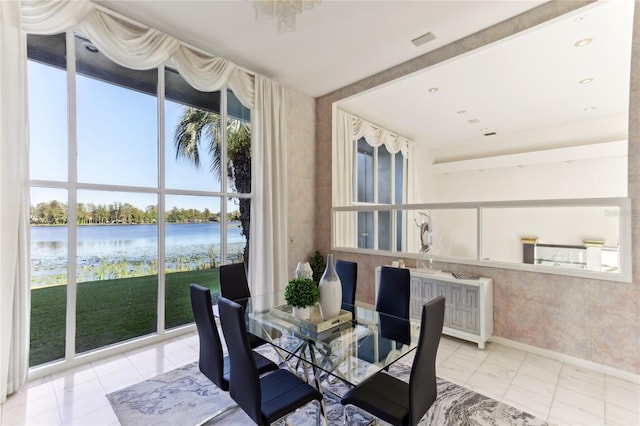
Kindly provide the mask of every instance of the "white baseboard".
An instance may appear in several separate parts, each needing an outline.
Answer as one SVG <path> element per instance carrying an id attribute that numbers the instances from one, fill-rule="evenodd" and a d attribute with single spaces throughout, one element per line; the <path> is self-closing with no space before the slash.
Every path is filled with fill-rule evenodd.
<path id="1" fill-rule="evenodd" d="M 588 370 L 606 374 L 618 378 L 640 384 L 640 374 L 637 374 L 601 364 L 557 352 L 537 347 L 501 337 L 492 336 L 490 340 L 492 342 L 522 350 L 543 356 L 563 362 L 570 365 Z"/>

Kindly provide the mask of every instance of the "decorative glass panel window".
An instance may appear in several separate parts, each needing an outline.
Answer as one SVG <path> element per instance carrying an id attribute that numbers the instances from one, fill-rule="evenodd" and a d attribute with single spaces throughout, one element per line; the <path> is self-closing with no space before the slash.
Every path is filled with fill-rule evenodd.
<path id="1" fill-rule="evenodd" d="M 401 151 L 394 153 L 390 152 L 384 144 L 376 147 L 369 144 L 366 137 L 362 137 L 355 142 L 356 155 L 355 180 L 355 205 L 402 204 L 405 200 L 405 178 L 406 160 Z M 398 251 L 402 249 L 403 223 L 401 214 L 396 214 L 395 229 L 393 225 L 394 213 L 390 211 L 360 211 L 357 215 L 357 247 L 361 248 L 391 251 L 394 245 Z"/>

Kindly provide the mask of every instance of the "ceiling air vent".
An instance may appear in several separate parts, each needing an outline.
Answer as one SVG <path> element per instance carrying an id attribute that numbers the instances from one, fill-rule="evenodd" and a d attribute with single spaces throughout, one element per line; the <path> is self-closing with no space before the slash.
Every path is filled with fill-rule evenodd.
<path id="1" fill-rule="evenodd" d="M 417 47 L 418 47 L 431 41 L 436 39 L 436 37 L 432 32 L 428 32 L 428 33 L 422 35 L 410 41 Z"/>
<path id="2" fill-rule="evenodd" d="M 484 133 L 484 136 L 491 136 L 496 135 L 496 132 L 491 132 L 487 133 Z"/>

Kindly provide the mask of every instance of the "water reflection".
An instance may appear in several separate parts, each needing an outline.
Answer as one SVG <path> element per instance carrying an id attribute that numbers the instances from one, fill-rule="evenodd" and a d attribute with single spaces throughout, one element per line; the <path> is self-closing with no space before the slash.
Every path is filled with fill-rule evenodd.
<path id="1" fill-rule="evenodd" d="M 131 276 L 137 276 L 157 273 L 158 251 L 158 225 L 87 225 L 78 227 L 77 259 L 78 281 L 89 281 L 99 279 L 106 279 L 113 275 L 115 267 Z M 170 224 L 166 225 L 165 266 L 167 270 L 190 270 L 210 267 L 214 263 L 220 263 L 220 246 L 221 240 L 219 223 L 198 223 L 194 224 Z M 67 227 L 59 227 L 31 226 L 31 251 L 33 287 L 48 285 L 54 283 L 46 277 L 65 275 L 67 271 L 68 245 Z M 236 252 L 240 257 L 247 240 L 241 234 L 241 227 L 229 226 L 227 233 L 227 246 L 231 257 Z"/>

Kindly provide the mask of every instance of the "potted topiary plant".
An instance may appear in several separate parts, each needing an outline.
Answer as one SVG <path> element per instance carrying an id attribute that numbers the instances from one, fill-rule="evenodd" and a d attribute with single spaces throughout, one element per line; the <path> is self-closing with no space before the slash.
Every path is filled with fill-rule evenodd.
<path id="1" fill-rule="evenodd" d="M 310 257 L 309 261 L 312 271 L 313 279 L 316 284 L 318 284 L 326 268 L 326 264 L 324 258 L 319 251 L 316 251 L 313 256 Z"/>
<path id="2" fill-rule="evenodd" d="M 319 298 L 318 286 L 312 279 L 300 277 L 290 280 L 285 290 L 285 300 L 293 309 L 293 315 L 298 318 L 303 319 L 308 319 L 310 315 L 309 307 L 313 306 L 318 302 Z"/>

